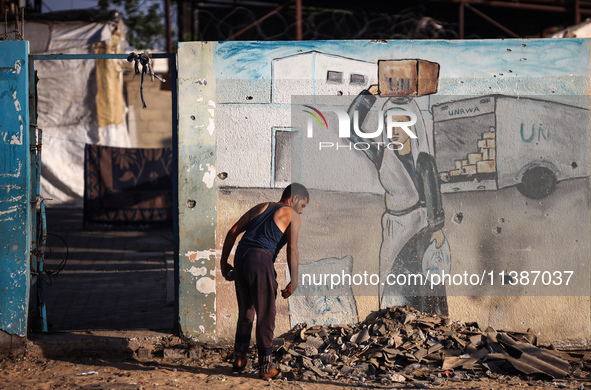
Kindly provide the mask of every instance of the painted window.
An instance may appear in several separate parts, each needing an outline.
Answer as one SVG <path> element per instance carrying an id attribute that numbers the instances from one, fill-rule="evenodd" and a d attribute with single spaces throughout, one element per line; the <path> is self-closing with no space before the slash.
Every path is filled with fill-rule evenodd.
<path id="1" fill-rule="evenodd" d="M 350 84 L 363 85 L 364 85 L 367 83 L 367 79 L 365 75 L 352 73 L 350 76 Z"/>
<path id="2" fill-rule="evenodd" d="M 343 72 L 334 71 L 330 71 L 330 69 L 327 73 L 327 81 L 331 82 L 340 83 L 343 81 Z"/>
<path id="3" fill-rule="evenodd" d="M 300 173 L 301 138 L 299 129 L 287 127 L 274 127 L 272 130 L 272 157 L 271 188 L 282 188 L 295 181 L 299 181 Z"/>

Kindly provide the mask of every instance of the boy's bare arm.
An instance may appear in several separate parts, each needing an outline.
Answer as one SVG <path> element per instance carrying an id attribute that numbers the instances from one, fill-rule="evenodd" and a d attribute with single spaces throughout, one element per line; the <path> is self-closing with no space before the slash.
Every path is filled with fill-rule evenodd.
<path id="1" fill-rule="evenodd" d="M 229 276 L 229 272 L 234 268 L 228 264 L 228 259 L 236 240 L 239 235 L 245 231 L 250 220 L 255 216 L 261 213 L 261 210 L 266 204 L 259 204 L 248 211 L 236 222 L 228 232 L 224 241 L 220 263 L 222 275 L 226 280 L 233 280 L 233 278 Z"/>
<path id="2" fill-rule="evenodd" d="M 281 291 L 283 298 L 287 299 L 298 287 L 299 275 L 299 253 L 297 244 L 299 232 L 301 225 L 301 217 L 296 212 L 292 211 L 292 216 L 291 223 L 286 230 L 287 240 L 287 261 L 290 272 L 291 282 Z"/>

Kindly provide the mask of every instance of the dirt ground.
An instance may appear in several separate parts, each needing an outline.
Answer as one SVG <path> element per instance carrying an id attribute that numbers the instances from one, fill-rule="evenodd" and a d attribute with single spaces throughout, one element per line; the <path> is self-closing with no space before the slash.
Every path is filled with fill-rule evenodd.
<path id="1" fill-rule="evenodd" d="M 236 374 L 232 372 L 229 349 L 205 349 L 199 359 L 173 359 L 161 357 L 153 357 L 142 359 L 135 357 L 77 357 L 54 359 L 47 359 L 42 357 L 28 356 L 15 359 L 5 359 L 0 361 L 0 389 L 101 389 L 105 390 L 134 389 L 256 389 L 263 388 L 287 390 L 298 389 L 314 390 L 327 389 L 411 389 L 422 388 L 445 389 L 537 389 L 560 388 L 585 390 L 591 388 L 590 372 L 582 372 L 579 378 L 560 380 L 543 380 L 539 378 L 528 378 L 524 376 L 499 376 L 495 378 L 484 376 L 475 379 L 465 380 L 453 377 L 441 379 L 440 384 L 424 381 L 382 384 L 378 382 L 369 380 L 365 382 L 351 381 L 343 377 L 337 380 L 323 381 L 284 378 L 267 381 L 259 379 L 254 368 L 249 367 L 246 373 Z"/>

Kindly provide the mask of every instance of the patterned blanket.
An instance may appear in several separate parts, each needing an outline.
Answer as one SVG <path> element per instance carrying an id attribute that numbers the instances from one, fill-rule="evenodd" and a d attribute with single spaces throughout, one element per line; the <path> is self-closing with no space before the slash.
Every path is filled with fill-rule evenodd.
<path id="1" fill-rule="evenodd" d="M 172 161 L 173 157 L 171 148 L 144 149 L 138 148 L 119 148 L 96 145 L 85 144 L 84 227 L 118 227 L 143 228 L 172 222 Z"/>

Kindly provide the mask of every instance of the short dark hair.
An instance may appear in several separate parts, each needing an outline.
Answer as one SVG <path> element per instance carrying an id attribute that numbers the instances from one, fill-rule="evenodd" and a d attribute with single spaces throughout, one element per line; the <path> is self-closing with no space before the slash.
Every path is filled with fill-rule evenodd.
<path id="1" fill-rule="evenodd" d="M 289 185 L 284 189 L 280 202 L 281 201 L 286 200 L 291 198 L 293 196 L 297 195 L 301 197 L 302 198 L 307 198 L 309 202 L 309 193 L 305 186 L 301 184 L 297 183 L 293 183 Z"/>

